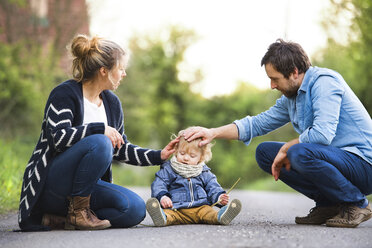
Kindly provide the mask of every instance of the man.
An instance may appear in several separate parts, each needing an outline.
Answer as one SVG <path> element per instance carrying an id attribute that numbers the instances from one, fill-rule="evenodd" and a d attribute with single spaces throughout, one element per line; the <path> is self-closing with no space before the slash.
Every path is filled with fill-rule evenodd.
<path id="1" fill-rule="evenodd" d="M 270 109 L 256 116 L 248 116 L 231 124 L 215 128 L 192 127 L 185 130 L 184 136 L 189 141 L 199 137 L 203 138 L 199 145 L 204 145 L 210 142 L 215 138 L 238 139 L 248 145 L 253 137 L 263 135 L 291 122 L 295 130 L 299 133 L 299 137 L 286 143 L 276 142 L 263 142 L 256 148 L 256 161 L 262 169 L 306 196 L 314 200 L 316 204 L 307 216 L 294 218 L 297 224 L 309 224 L 318 225 L 325 224 L 332 227 L 355 227 L 372 217 L 372 209 L 365 195 L 372 194 L 372 121 L 367 111 L 340 75 L 334 71 L 324 68 L 312 67 L 309 58 L 299 44 L 279 39 L 269 47 L 261 62 L 271 82 L 271 88 L 279 90 L 283 94 Z"/>

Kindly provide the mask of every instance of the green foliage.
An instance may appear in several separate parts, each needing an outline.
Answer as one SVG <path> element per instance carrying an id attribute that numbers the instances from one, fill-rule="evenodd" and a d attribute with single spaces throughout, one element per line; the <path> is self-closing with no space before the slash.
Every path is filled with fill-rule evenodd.
<path id="1" fill-rule="evenodd" d="M 17 209 L 21 190 L 22 181 L 24 170 L 32 150 L 32 146 L 21 141 L 17 141 L 7 142 L 3 140 L 0 140 L 0 189 L 1 187 L 0 196 L 0 214 L 5 212 L 9 210 Z"/>
<path id="2" fill-rule="evenodd" d="M 130 47 L 132 55 L 127 72 L 128 76 L 116 92 L 123 104 L 126 133 L 132 143 L 145 147 L 160 149 L 168 143 L 171 135 L 182 129 L 195 125 L 214 127 L 225 125 L 248 115 L 256 115 L 272 106 L 280 94 L 275 91 L 262 91 L 242 81 L 236 91 L 229 95 L 215 97 L 207 99 L 191 91 L 191 86 L 201 80 L 200 71 L 196 71 L 190 77 L 194 80 L 186 83 L 178 78 L 179 64 L 183 62 L 184 51 L 198 38 L 194 32 L 177 27 L 166 28 L 156 36 L 136 36 L 131 40 Z M 15 44 L 0 44 L 0 120 L 0 163 L 1 169 L 0 184 L 3 191 L 0 195 L 0 211 L 16 208 L 19 198 L 19 192 L 23 171 L 34 144 L 25 143 L 26 138 L 36 141 L 39 131 L 45 102 L 51 89 L 64 78 L 60 70 L 54 66 L 57 58 L 53 57 L 53 47 L 41 47 L 29 41 L 25 41 Z M 368 32 L 372 23 L 371 0 L 342 0 L 340 5 L 333 5 L 335 12 L 329 16 L 333 19 L 342 10 L 353 13 L 351 36 L 347 45 L 338 43 L 335 39 L 329 39 L 328 46 L 317 54 L 314 65 L 327 67 L 340 71 L 371 114 L 372 108 L 372 83 L 372 48 L 372 33 Z M 213 159 L 208 163 L 223 187 L 228 188 L 241 176 L 241 181 L 236 187 L 250 189 L 289 190 L 280 183 L 276 182 L 259 168 L 255 160 L 255 149 L 260 142 L 271 140 L 285 142 L 298 136 L 289 124 L 269 134 L 253 139 L 249 147 L 238 141 L 216 140 L 213 149 Z M 114 164 L 114 183 L 126 186 L 140 185 L 149 187 L 159 167 L 139 167 Z M 4 141 L 10 138 L 20 141 Z"/>
<path id="3" fill-rule="evenodd" d="M 58 75 L 59 70 L 50 71 L 48 66 L 51 60 L 44 56 L 39 47 L 29 43 L 23 42 L 12 44 L 0 44 L 0 72 L 0 123 L 2 123 L 2 127 L 0 131 L 0 136 L 5 138 L 21 136 L 31 133 L 37 133 L 39 129 L 43 113 L 44 104 L 51 88 L 55 83 L 55 79 Z"/>
<path id="4" fill-rule="evenodd" d="M 190 90 L 191 84 L 196 82 L 183 82 L 178 79 L 178 64 L 182 61 L 185 50 L 196 37 L 192 32 L 173 27 L 158 37 L 134 37 L 130 45 L 132 55 L 127 73 L 128 77 L 124 79 L 123 85 L 116 92 L 122 100 L 125 117 L 126 134 L 132 143 L 153 148 L 161 148 L 167 144 L 171 135 L 189 126 L 198 125 L 208 127 L 214 127 L 224 125 L 248 115 L 255 115 L 267 109 L 274 104 L 279 94 L 273 91 L 262 91 L 246 83 L 242 82 L 233 94 L 206 99 Z M 223 186 L 228 188 L 240 176 L 242 180 L 237 187 L 242 187 L 266 175 L 257 165 L 255 159 L 255 149 L 260 142 L 267 140 L 278 140 L 287 141 L 297 136 L 291 127 L 284 127 L 264 137 L 254 139 L 250 146 L 245 146 L 242 142 L 218 140 L 213 148 L 213 158 L 208 164 L 216 175 Z M 158 168 L 138 168 L 131 166 L 115 167 L 115 182 L 124 185 L 150 185 Z M 197 70 L 193 78 L 199 78 Z"/>
<path id="5" fill-rule="evenodd" d="M 187 111 L 189 102 L 192 101 L 193 95 L 187 82 L 181 82 L 178 78 L 178 71 L 177 66 L 183 59 L 183 53 L 195 38 L 193 32 L 175 27 L 171 27 L 170 29 L 162 32 L 161 36 L 155 37 L 146 36 L 144 37 L 134 37 L 131 42 L 130 47 L 133 54 L 127 71 L 128 75 L 123 86 L 119 88 L 116 92 L 123 101 L 123 107 L 126 118 L 126 127 L 130 138 L 136 142 L 151 144 L 158 147 L 168 142 L 172 133 L 177 132 L 184 127 L 186 120 L 185 112 Z"/>
<path id="6" fill-rule="evenodd" d="M 0 3 L 1 4 L 12 4 L 18 7 L 25 7 L 27 3 L 27 0 L 6 0 L 8 1 L 1 0 Z"/>
<path id="7" fill-rule="evenodd" d="M 32 80 L 24 77 L 24 72 L 18 65 L 21 61 L 22 46 L 13 46 L 2 44 L 0 47 L 0 54 L 3 54 L 0 58 L 0 122 L 3 123 L 1 133 L 6 134 L 13 130 L 15 125 L 16 126 L 20 125 L 20 130 L 23 128 L 33 124 L 31 119 L 29 119 L 31 115 L 24 114 L 28 112 L 34 113 L 38 108 L 36 99 L 40 98 L 37 92 L 33 89 L 34 86 Z"/>
<path id="8" fill-rule="evenodd" d="M 334 37 L 329 37 L 327 46 L 317 54 L 314 60 L 314 64 L 323 67 L 327 67 L 340 72 L 366 108 L 370 115 L 372 114 L 372 95 L 369 93 L 372 92 L 372 69 L 372 33 L 370 32 L 372 25 L 372 1 L 368 0 L 344 0 L 340 1 L 334 1 L 330 11 L 332 14 L 325 21 L 326 24 L 329 19 L 336 20 L 348 15 L 352 16 L 350 29 L 348 33 L 348 40 L 347 44 L 340 44 Z M 333 25 L 337 25 L 336 23 L 329 21 Z M 330 27 L 326 25 L 326 29 L 330 29 Z"/>
<path id="9" fill-rule="evenodd" d="M 142 167 L 136 166 L 117 163 L 115 163 L 113 167 L 113 177 L 114 183 L 125 186 L 140 186 L 149 187 L 155 177 L 155 173 L 159 170 L 159 166 Z"/>

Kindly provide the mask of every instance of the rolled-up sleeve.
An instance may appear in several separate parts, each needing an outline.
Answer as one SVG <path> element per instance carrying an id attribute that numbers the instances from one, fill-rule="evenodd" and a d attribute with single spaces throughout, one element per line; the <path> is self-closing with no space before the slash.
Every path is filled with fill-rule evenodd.
<path id="1" fill-rule="evenodd" d="M 252 118 L 251 116 L 247 116 L 244 118 L 239 120 L 235 120 L 233 123 L 237 126 L 239 135 L 239 140 L 244 142 L 247 145 L 249 145 L 251 141 L 252 137 Z"/>

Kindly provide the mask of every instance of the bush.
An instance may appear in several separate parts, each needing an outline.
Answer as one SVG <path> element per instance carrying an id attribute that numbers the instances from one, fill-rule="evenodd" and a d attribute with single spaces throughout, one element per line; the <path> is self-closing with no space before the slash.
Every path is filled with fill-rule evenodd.
<path id="1" fill-rule="evenodd" d="M 40 48 L 24 43 L 20 42 L 16 44 L 5 44 L 0 42 L 0 112 L 0 123 L 2 123 L 2 127 L 0 131 L 0 138 L 21 137 L 30 133 L 34 134 L 39 132 L 45 103 L 50 91 L 54 86 L 61 75 L 60 69 L 56 68 L 50 70 L 53 61 L 41 52 Z"/>

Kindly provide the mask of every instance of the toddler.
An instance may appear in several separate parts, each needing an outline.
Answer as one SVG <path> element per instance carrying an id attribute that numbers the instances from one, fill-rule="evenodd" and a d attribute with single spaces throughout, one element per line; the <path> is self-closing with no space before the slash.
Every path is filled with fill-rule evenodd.
<path id="1" fill-rule="evenodd" d="M 160 169 L 157 173 L 154 181 L 151 186 L 151 197 L 146 204 L 146 208 L 156 226 L 161 226 L 181 224 L 217 224 L 228 225 L 239 213 L 241 209 L 241 203 L 238 199 L 234 199 L 229 204 L 229 197 L 217 181 L 216 177 L 205 163 L 209 161 L 212 157 L 211 148 L 211 144 L 200 147 L 198 145 L 201 139 L 196 139 L 190 142 L 186 141 L 181 134 L 173 157 L 161 165 Z M 221 208 L 218 212 L 210 206 L 217 202 Z"/>

